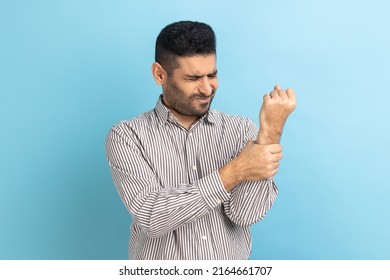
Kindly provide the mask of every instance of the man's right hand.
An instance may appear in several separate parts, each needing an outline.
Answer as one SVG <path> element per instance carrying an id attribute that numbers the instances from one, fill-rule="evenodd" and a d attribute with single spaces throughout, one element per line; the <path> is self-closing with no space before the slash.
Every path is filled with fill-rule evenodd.
<path id="1" fill-rule="evenodd" d="M 238 156 L 232 161 L 220 169 L 219 172 L 221 179 L 227 191 L 231 190 L 239 183 L 245 180 L 255 181 L 268 179 L 277 173 L 280 161 L 282 157 L 282 148 L 280 144 L 261 145 L 251 141 L 250 140 Z"/>

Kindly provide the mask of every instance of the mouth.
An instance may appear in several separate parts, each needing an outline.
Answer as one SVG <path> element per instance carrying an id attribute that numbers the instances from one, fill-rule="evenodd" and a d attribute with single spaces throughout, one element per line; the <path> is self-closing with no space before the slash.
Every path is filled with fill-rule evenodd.
<path id="1" fill-rule="evenodd" d="M 197 97 L 194 99 L 198 100 L 198 101 L 203 103 L 210 102 L 211 98 L 209 97 Z"/>
<path id="2" fill-rule="evenodd" d="M 201 103 L 210 103 L 213 97 L 213 93 L 212 95 L 208 96 L 207 96 L 196 95 L 192 98 L 200 102 Z"/>

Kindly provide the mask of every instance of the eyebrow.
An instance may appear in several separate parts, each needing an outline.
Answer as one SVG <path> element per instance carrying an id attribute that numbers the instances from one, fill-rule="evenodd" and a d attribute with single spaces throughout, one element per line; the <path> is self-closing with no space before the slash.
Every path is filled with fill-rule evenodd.
<path id="1" fill-rule="evenodd" d="M 185 78 L 198 79 L 199 79 L 205 76 L 205 75 L 185 75 Z M 217 74 L 217 70 L 215 70 L 215 71 L 209 74 L 207 74 L 207 76 L 215 76 Z"/>

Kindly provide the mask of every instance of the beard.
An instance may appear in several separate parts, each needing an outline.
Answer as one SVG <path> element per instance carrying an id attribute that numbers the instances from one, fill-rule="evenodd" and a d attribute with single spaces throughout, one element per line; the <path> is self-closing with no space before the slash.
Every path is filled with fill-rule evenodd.
<path id="1" fill-rule="evenodd" d="M 189 95 L 184 92 L 172 79 L 169 79 L 164 90 L 163 95 L 163 100 L 166 106 L 170 109 L 177 112 L 182 115 L 186 116 L 190 116 L 201 117 L 208 113 L 213 99 L 215 95 L 215 89 L 211 94 L 209 102 L 201 103 L 197 102 L 198 99 L 207 99 L 208 96 L 200 92 L 196 94 Z"/>

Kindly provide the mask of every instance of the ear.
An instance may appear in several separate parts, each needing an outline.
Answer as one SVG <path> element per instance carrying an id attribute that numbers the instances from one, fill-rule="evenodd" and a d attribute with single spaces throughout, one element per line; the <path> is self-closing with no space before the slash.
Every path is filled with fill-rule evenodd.
<path id="1" fill-rule="evenodd" d="M 165 82 L 167 78 L 167 73 L 165 70 L 158 62 L 154 62 L 152 65 L 152 74 L 155 81 L 158 85 L 163 85 Z"/>

